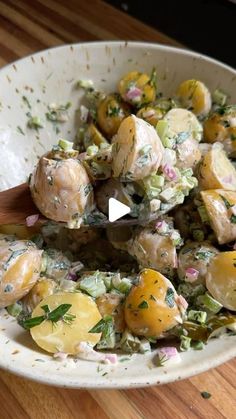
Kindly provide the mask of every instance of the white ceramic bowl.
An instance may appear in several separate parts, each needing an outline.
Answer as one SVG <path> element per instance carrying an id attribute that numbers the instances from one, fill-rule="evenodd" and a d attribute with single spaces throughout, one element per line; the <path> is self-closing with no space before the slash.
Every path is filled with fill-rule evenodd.
<path id="1" fill-rule="evenodd" d="M 229 67 L 207 57 L 192 52 L 150 43 L 103 42 L 63 46 L 32 55 L 7 66 L 0 71 L 0 146 L 1 154 L 0 177 L 0 189 L 5 189 L 25 181 L 39 156 L 57 142 L 58 135 L 72 141 L 76 130 L 75 111 L 80 101 L 81 93 L 75 89 L 75 82 L 79 79 L 92 79 L 97 87 L 113 92 L 120 77 L 128 71 L 135 70 L 150 72 L 154 65 L 157 69 L 159 88 L 166 95 L 172 95 L 179 83 L 187 78 L 196 78 L 202 80 L 212 91 L 216 88 L 221 88 L 230 95 L 230 102 L 236 102 L 236 72 Z M 111 388 L 134 387 L 165 383 L 191 376 L 223 363 L 236 355 L 236 336 L 228 337 L 211 341 L 203 351 L 191 351 L 181 354 L 182 363 L 160 368 L 150 366 L 153 355 L 134 355 L 129 360 L 119 363 L 117 367 L 103 366 L 97 368 L 98 364 L 79 360 L 76 364 L 73 360 L 58 362 L 39 350 L 28 335 L 2 310 L 0 314 L 0 367 L 31 379 L 49 384 L 68 387 Z M 70 121 L 60 126 L 61 133 L 57 135 L 53 124 L 44 120 L 48 104 L 55 102 L 64 104 L 69 101 L 74 105 L 69 109 Z M 38 132 L 27 128 L 27 114 L 29 110 L 33 116 L 41 116 L 46 127 Z M 29 101 L 30 109 L 23 97 Z"/>

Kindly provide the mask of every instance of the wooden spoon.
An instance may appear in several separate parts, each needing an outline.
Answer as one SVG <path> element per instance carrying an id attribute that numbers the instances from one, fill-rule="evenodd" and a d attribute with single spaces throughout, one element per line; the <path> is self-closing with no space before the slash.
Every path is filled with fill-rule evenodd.
<path id="1" fill-rule="evenodd" d="M 0 192 L 0 225 L 13 224 L 26 224 L 26 218 L 31 215 L 38 214 L 39 216 L 37 223 L 44 223 L 50 220 L 43 216 L 33 202 L 28 184 L 24 183 L 13 188 Z M 168 210 L 160 211 L 151 217 L 144 219 L 131 218 L 129 219 L 120 219 L 114 222 L 110 222 L 108 219 L 96 222 L 92 222 L 89 224 L 82 223 L 81 226 L 86 227 L 98 227 L 102 228 L 110 226 L 141 225 L 145 225 L 152 221 L 158 219 L 159 217 L 172 209 L 169 206 Z"/>

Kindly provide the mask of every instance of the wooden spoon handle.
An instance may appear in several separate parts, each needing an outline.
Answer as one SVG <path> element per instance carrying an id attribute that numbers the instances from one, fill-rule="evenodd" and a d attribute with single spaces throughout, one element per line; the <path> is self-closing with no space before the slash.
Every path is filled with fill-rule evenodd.
<path id="1" fill-rule="evenodd" d="M 9 224 L 25 224 L 26 220 L 26 217 L 35 214 L 39 214 L 39 210 L 37 208 L 34 204 L 32 200 L 29 188 L 27 183 L 25 183 L 15 187 L 2 192 L 0 192 L 0 225 Z"/>

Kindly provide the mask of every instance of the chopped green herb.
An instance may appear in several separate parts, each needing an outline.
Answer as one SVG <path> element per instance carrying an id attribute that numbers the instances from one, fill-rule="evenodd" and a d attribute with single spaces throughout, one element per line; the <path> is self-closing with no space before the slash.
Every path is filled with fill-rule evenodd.
<path id="1" fill-rule="evenodd" d="M 12 252 L 7 261 L 4 263 L 3 268 L 5 270 L 7 270 L 11 262 L 17 257 L 23 254 L 28 249 L 24 248 L 23 249 L 15 250 L 17 251 L 12 251 Z"/>
<path id="2" fill-rule="evenodd" d="M 109 106 L 107 110 L 107 116 L 110 117 L 114 117 L 119 116 L 120 111 L 120 107 L 116 106 L 113 107 Z"/>
<path id="3" fill-rule="evenodd" d="M 173 308 L 175 304 L 174 300 L 175 294 L 174 290 L 173 289 L 173 288 L 168 287 L 170 288 L 167 288 L 166 296 L 165 297 L 165 301 L 168 306 L 168 307 Z"/>
<path id="4" fill-rule="evenodd" d="M 39 117 L 35 116 L 31 116 L 30 119 L 29 119 L 27 124 L 29 128 L 37 130 L 40 128 L 44 128 L 43 127 L 42 123 Z"/>
<path id="5" fill-rule="evenodd" d="M 234 224 L 236 224 L 236 215 L 232 215 L 230 218 L 230 222 Z"/>
<path id="6" fill-rule="evenodd" d="M 230 204 L 228 200 L 222 195 L 220 195 L 220 196 L 224 203 L 226 208 L 227 209 L 231 208 L 233 205 L 234 204 Z"/>
<path id="7" fill-rule="evenodd" d="M 49 308 L 47 305 L 40 307 L 44 310 L 45 314 L 41 316 L 33 317 L 23 320 L 21 324 L 27 330 L 31 328 L 41 324 L 43 321 L 47 320 L 52 321 L 53 324 L 61 320 L 69 324 L 75 319 L 75 315 L 71 314 L 67 314 L 67 311 L 71 308 L 72 304 L 62 304 L 52 311 L 51 312 Z"/>
<path id="8" fill-rule="evenodd" d="M 139 309 L 145 309 L 149 308 L 149 305 L 147 301 L 143 300 L 138 306 Z"/>
<path id="9" fill-rule="evenodd" d="M 157 86 L 157 74 L 156 69 L 157 68 L 153 67 L 150 78 L 150 83 L 149 81 L 150 86 L 154 87 L 156 90 Z"/>
<path id="10" fill-rule="evenodd" d="M 112 316 L 107 316 L 109 315 L 105 316 L 93 327 L 93 328 L 89 330 L 89 333 L 102 333 L 106 328 L 108 322 L 112 322 L 113 321 Z"/>
<path id="11" fill-rule="evenodd" d="M 168 360 L 168 357 L 163 353 L 158 353 L 156 359 L 156 363 L 157 367 L 161 367 L 165 365 L 165 364 Z"/>
<path id="12" fill-rule="evenodd" d="M 22 99 L 26 105 L 27 105 L 30 110 L 31 108 L 31 106 L 29 101 L 27 97 L 26 96 L 22 96 Z"/>
<path id="13" fill-rule="evenodd" d="M 124 358 L 119 359 L 119 362 L 123 363 L 122 362 L 130 361 L 131 358 L 126 357 L 122 357 Z"/>
<path id="14" fill-rule="evenodd" d="M 157 299 L 157 298 L 151 294 L 149 299 L 155 301 L 156 303 Z"/>
<path id="15" fill-rule="evenodd" d="M 211 396 L 212 395 L 208 392 L 205 391 L 201 392 L 201 396 L 205 399 L 209 399 Z"/>
<path id="16" fill-rule="evenodd" d="M 20 126 L 17 126 L 17 130 L 20 134 L 25 135 L 24 131 L 23 130 Z"/>
<path id="17" fill-rule="evenodd" d="M 200 260 L 209 261 L 209 260 L 213 255 L 214 257 L 214 252 L 207 250 L 203 251 L 205 250 L 200 250 L 198 251 L 197 251 L 195 255 L 195 259 Z"/>

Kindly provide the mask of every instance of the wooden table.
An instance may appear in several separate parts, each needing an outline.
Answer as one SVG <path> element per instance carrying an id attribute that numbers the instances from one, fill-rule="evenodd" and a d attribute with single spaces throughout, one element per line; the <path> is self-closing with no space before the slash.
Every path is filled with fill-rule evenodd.
<path id="1" fill-rule="evenodd" d="M 49 387 L 31 382 L 1 371 L 0 382 L 0 419 L 62 419 L 78 418 L 83 419 L 103 419 L 110 418 L 114 419 L 169 418 L 173 419 L 186 418 L 223 418 L 236 419 L 236 392 L 235 388 L 236 366 L 236 360 L 232 360 L 218 368 L 184 381 L 159 387 L 124 391 L 112 390 L 89 391 L 60 389 L 53 387 Z M 169 44 L 178 45 L 176 41 L 122 13 L 101 1 L 89 0 L 0 0 L 0 66 L 33 52 L 61 44 L 102 39 L 118 39 L 151 41 Z M 209 399 L 202 399 L 201 391 L 209 391 L 213 396 Z"/>

